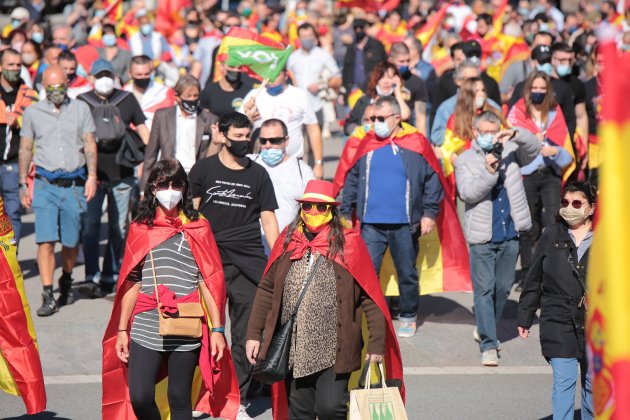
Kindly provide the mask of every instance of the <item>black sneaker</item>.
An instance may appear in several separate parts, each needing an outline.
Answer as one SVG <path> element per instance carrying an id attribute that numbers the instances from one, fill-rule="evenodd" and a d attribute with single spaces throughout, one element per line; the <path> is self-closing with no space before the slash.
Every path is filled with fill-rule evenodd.
<path id="1" fill-rule="evenodd" d="M 100 298 L 104 297 L 106 295 L 97 284 L 91 281 L 87 281 L 78 287 L 79 292 L 86 297 L 91 299 Z"/>
<path id="2" fill-rule="evenodd" d="M 72 288 L 72 284 L 73 280 L 71 276 L 65 273 L 63 273 L 59 280 L 59 290 L 60 294 L 57 302 L 59 306 L 71 305 L 74 301 L 74 297 Z"/>
<path id="3" fill-rule="evenodd" d="M 392 320 L 398 320 L 399 318 L 400 311 L 399 302 L 399 297 L 397 296 L 391 296 L 389 297 L 388 298 L 388 302 L 389 310 Z"/>
<path id="4" fill-rule="evenodd" d="M 113 293 L 116 287 L 115 288 L 116 284 L 115 282 L 102 282 L 101 280 L 100 286 L 101 292 L 105 295 Z"/>
<path id="5" fill-rule="evenodd" d="M 43 292 L 42 295 L 43 302 L 41 307 L 37 311 L 37 316 L 43 317 L 50 316 L 55 313 L 59 310 L 57 303 L 54 298 L 52 292 Z"/>

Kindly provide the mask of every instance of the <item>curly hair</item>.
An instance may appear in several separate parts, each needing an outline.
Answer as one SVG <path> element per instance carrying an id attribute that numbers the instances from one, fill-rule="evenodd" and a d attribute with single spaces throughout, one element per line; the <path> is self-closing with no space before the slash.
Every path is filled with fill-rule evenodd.
<path id="1" fill-rule="evenodd" d="M 152 227 L 159 204 L 155 194 L 158 184 L 164 182 L 183 182 L 184 186 L 182 193 L 183 196 L 182 201 L 179 205 L 180 209 L 189 220 L 195 221 L 199 219 L 199 212 L 194 209 L 192 195 L 185 170 L 179 161 L 175 159 L 166 159 L 158 162 L 152 171 L 147 180 L 144 191 L 144 200 L 139 202 L 137 215 L 134 221 L 138 223 L 142 223 Z"/>
<path id="2" fill-rule="evenodd" d="M 344 226 L 342 218 L 336 206 L 331 206 L 332 218 L 330 224 L 330 228 L 328 236 L 328 254 L 325 256 L 329 259 L 334 259 L 338 256 L 343 260 L 343 254 L 345 245 Z M 291 241 L 292 235 L 297 228 L 306 229 L 303 221 L 299 213 L 287 228 L 287 232 L 283 246 L 283 252 L 286 252 L 288 246 Z"/>
<path id="3" fill-rule="evenodd" d="M 376 91 L 376 87 L 380 79 L 385 75 L 391 71 L 402 80 L 402 77 L 396 65 L 386 61 L 384 61 L 376 65 L 376 66 L 371 73 L 367 86 L 367 94 L 370 98 L 375 99 L 379 96 Z"/>
<path id="4" fill-rule="evenodd" d="M 597 188 L 593 185 L 588 182 L 584 181 L 570 181 L 565 184 L 560 197 L 563 198 L 567 193 L 574 192 L 578 192 L 583 194 L 591 207 L 594 207 L 597 199 Z M 568 227 L 568 225 L 564 219 L 560 215 L 559 210 L 555 217 L 556 221 L 561 223 Z M 588 217 L 591 221 L 593 218 L 593 214 Z"/>

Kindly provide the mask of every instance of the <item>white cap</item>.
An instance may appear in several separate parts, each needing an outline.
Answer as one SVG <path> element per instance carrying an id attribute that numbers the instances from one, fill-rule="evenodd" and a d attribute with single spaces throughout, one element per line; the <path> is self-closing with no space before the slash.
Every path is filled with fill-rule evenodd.
<path id="1" fill-rule="evenodd" d="M 30 18 L 30 14 L 28 10 L 26 8 L 22 7 L 18 7 L 12 10 L 11 15 L 10 14 L 11 19 L 22 20 L 27 20 Z"/>

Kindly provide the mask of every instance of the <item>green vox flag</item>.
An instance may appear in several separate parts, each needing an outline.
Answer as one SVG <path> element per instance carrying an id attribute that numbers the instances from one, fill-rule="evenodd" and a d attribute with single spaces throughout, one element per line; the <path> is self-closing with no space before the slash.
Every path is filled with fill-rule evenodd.
<path id="1" fill-rule="evenodd" d="M 279 49 L 271 47 L 258 45 L 242 45 L 240 46 L 232 46 L 228 48 L 228 54 L 227 65 L 233 67 L 244 66 L 264 80 L 266 79 L 272 82 L 276 79 L 284 67 L 293 49 L 291 45 L 285 49 Z"/>

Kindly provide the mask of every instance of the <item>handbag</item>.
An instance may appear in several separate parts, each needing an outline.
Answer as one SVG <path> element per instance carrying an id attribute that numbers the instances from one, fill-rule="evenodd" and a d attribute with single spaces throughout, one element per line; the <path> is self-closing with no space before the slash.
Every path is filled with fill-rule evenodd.
<path id="1" fill-rule="evenodd" d="M 303 287 L 294 309 L 289 319 L 277 329 L 271 339 L 269 347 L 265 359 L 257 361 L 253 368 L 252 375 L 259 382 L 270 385 L 274 383 L 282 380 L 288 375 L 289 365 L 289 357 L 293 331 L 299 307 L 304 297 L 308 287 L 314 276 L 322 258 L 320 254 L 315 262 L 309 275 Z"/>
<path id="2" fill-rule="evenodd" d="M 371 385 L 371 363 L 367 363 L 364 372 L 367 368 L 367 379 L 363 388 L 350 391 L 349 415 L 348 420 L 406 420 L 408 419 L 398 387 L 388 387 L 384 377 L 383 367 L 381 363 L 378 363 L 380 374 L 380 383 L 376 386 Z"/>
<path id="3" fill-rule="evenodd" d="M 127 128 L 126 130 L 119 148 L 116 154 L 115 160 L 117 164 L 130 168 L 134 168 L 144 161 L 145 151 L 146 146 L 136 131 Z"/>
<path id="4" fill-rule="evenodd" d="M 202 335 L 202 319 L 204 315 L 204 311 L 200 302 L 177 303 L 177 313 L 172 315 L 164 315 L 160 308 L 160 303 L 152 251 L 150 251 L 151 266 L 154 283 L 156 299 L 158 305 L 159 327 L 159 332 L 160 336 L 175 336 L 195 338 L 200 338 Z"/>

